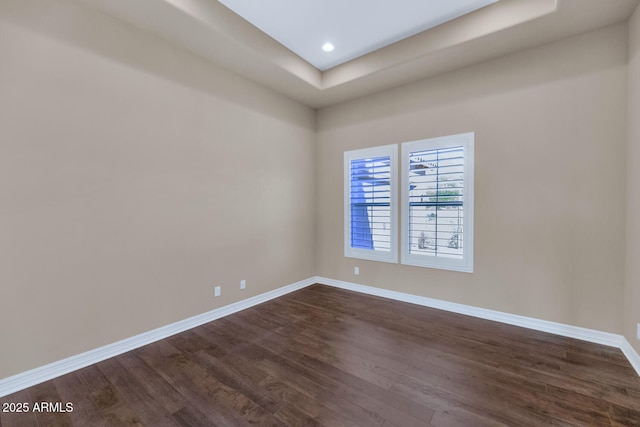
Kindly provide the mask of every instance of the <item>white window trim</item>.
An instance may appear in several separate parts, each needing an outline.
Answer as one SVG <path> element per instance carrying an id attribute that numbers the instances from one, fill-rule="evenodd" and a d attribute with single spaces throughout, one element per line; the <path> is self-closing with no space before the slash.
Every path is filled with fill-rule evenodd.
<path id="1" fill-rule="evenodd" d="M 401 264 L 450 270 L 473 273 L 474 219 L 474 144 L 475 134 L 472 132 L 461 134 L 402 143 L 402 239 Z M 462 260 L 417 255 L 409 253 L 409 156 L 411 152 L 451 147 L 452 146 L 464 146 L 464 176 L 463 209 L 465 221 L 465 233 L 464 254 Z"/>
<path id="2" fill-rule="evenodd" d="M 344 257 L 394 263 L 398 263 L 398 240 L 397 231 L 398 227 L 397 164 L 397 153 L 398 149 L 397 144 L 388 145 L 344 152 Z M 366 158 L 382 157 L 383 156 L 390 156 L 390 207 L 391 213 L 390 248 L 390 252 L 370 250 L 351 247 L 351 161 Z"/>

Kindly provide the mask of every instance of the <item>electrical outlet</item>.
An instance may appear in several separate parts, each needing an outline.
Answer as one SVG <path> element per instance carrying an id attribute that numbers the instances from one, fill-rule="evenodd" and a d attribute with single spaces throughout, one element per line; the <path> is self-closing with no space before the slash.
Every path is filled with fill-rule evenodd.
<path id="1" fill-rule="evenodd" d="M 219 297 L 221 293 L 221 286 L 215 286 L 214 291 L 214 295 L 215 297 Z"/>
<path id="2" fill-rule="evenodd" d="M 246 287 L 246 279 L 245 281 L 244 279 L 240 281 L 240 289 L 245 289 Z"/>
<path id="3" fill-rule="evenodd" d="M 360 272 L 359 267 L 355 266 L 357 267 L 354 267 L 354 275 L 359 275 Z"/>
<path id="4" fill-rule="evenodd" d="M 639 339 L 640 341 L 640 323 L 638 323 L 637 326 L 637 339 Z"/>

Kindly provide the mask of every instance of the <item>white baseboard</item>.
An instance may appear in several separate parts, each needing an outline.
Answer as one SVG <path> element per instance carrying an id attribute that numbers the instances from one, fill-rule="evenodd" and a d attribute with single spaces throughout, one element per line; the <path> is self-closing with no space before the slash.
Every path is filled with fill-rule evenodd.
<path id="1" fill-rule="evenodd" d="M 620 347 L 621 350 L 635 370 L 640 376 L 640 356 L 631 345 L 626 338 L 622 337 L 622 343 Z"/>
<path id="2" fill-rule="evenodd" d="M 0 398 L 34 385 L 41 383 L 121 354 L 220 318 L 303 288 L 315 283 L 314 277 L 295 283 L 204 313 L 110 344 L 40 367 L 0 380 Z"/>
<path id="3" fill-rule="evenodd" d="M 316 276 L 314 279 L 316 283 L 395 300 L 466 315 L 550 333 L 613 347 L 620 348 L 638 374 L 640 376 L 640 358 L 624 336 L 580 327 L 553 322 L 517 315 L 455 303 L 394 291 L 343 281 Z"/>
<path id="4" fill-rule="evenodd" d="M 640 376 L 640 356 L 624 337 L 620 335 L 511 314 L 399 292 L 327 278 L 315 276 L 196 316 L 168 325 L 74 356 L 0 380 L 0 397 L 2 397 L 96 363 L 223 317 L 317 283 L 353 291 L 480 318 L 569 337 L 604 345 L 620 348 L 638 374 Z"/>

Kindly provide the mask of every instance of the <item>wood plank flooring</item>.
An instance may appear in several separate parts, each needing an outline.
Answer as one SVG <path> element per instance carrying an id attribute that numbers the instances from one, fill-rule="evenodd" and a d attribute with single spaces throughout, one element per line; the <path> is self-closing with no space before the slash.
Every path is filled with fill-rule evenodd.
<path id="1" fill-rule="evenodd" d="M 406 427 L 417 426 L 640 426 L 640 379 L 618 349 L 319 285 L 315 285 L 0 399 L 0 403 L 72 402 L 73 412 L 0 413 L 1 427 L 24 426 L 319 426 Z"/>

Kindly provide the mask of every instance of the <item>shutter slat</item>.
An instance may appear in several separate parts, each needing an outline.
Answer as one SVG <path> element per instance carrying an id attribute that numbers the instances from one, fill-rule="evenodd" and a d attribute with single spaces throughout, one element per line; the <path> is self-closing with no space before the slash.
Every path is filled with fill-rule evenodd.
<path id="1" fill-rule="evenodd" d="M 409 156 L 409 204 L 408 208 L 409 228 L 409 249 L 410 253 L 458 259 L 463 259 L 463 245 L 464 235 L 463 231 L 464 171 L 464 148 L 460 146 L 411 152 Z"/>
<path id="2" fill-rule="evenodd" d="M 391 247 L 391 185 L 391 161 L 389 156 L 375 158 L 352 160 L 350 176 L 351 230 L 351 243 L 353 248 L 369 249 L 379 251 L 390 251 Z"/>

